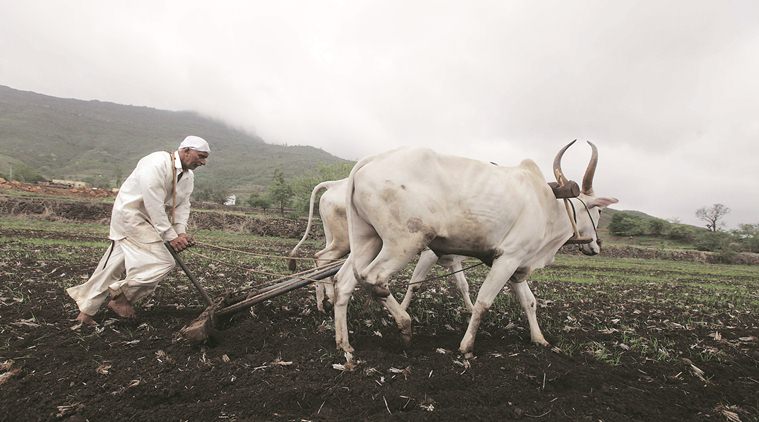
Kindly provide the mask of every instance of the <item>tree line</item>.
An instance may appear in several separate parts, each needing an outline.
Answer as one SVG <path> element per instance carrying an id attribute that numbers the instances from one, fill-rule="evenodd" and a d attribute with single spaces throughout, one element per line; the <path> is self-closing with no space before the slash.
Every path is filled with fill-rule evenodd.
<path id="1" fill-rule="evenodd" d="M 283 216 L 289 215 L 293 217 L 302 216 L 308 212 L 310 196 L 314 186 L 325 180 L 337 180 L 345 178 L 349 175 L 354 163 L 338 163 L 320 166 L 313 174 L 288 180 L 281 169 L 275 169 L 272 176 L 272 181 L 268 189 L 252 193 L 240 203 L 250 207 L 265 210 L 273 209 Z M 194 200 L 223 204 L 229 195 L 227 190 L 211 187 L 204 187 L 192 195 Z"/>
<path id="2" fill-rule="evenodd" d="M 731 210 L 723 204 L 716 203 L 711 206 L 699 208 L 696 212 L 696 216 L 705 223 L 706 230 L 692 226 L 681 224 L 676 220 L 670 221 L 649 217 L 640 216 L 630 213 L 618 212 L 613 215 L 608 228 L 610 233 L 616 236 L 648 236 L 661 237 L 676 241 L 693 245 L 697 250 L 719 252 L 727 255 L 739 252 L 750 252 L 759 253 L 759 224 L 739 224 L 737 228 L 732 230 L 725 230 L 724 218 Z"/>

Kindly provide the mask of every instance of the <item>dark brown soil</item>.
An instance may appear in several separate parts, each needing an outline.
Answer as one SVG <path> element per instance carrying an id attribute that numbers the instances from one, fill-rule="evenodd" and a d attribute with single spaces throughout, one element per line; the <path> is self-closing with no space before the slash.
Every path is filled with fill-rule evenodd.
<path id="1" fill-rule="evenodd" d="M 721 312 L 704 312 L 691 302 L 669 301 L 669 297 L 690 293 L 647 286 L 621 292 L 618 286 L 580 285 L 546 282 L 533 286 L 538 298 L 550 291 L 566 300 L 561 303 L 545 303 L 539 315 L 548 339 L 556 344 L 610 346 L 596 350 L 550 350 L 531 345 L 518 307 L 512 303 L 507 313 L 492 312 L 477 337 L 477 358 L 467 363 L 455 352 L 466 325 L 466 315 L 460 312 L 459 298 L 446 292 L 441 303 L 426 306 L 422 294 L 415 304 L 415 339 L 404 348 L 388 316 L 359 291 L 349 312 L 352 340 L 360 363 L 353 372 L 334 368 L 345 361 L 335 350 L 331 316 L 316 312 L 312 293 L 307 288 L 257 306 L 253 314 L 244 312 L 223 323 L 213 345 L 193 346 L 177 338 L 177 330 L 203 310 L 182 274 L 172 275 L 141 308 L 138 321 L 122 321 L 107 311 L 98 316 L 99 327 L 73 330 L 76 310 L 62 289 L 85 280 L 103 250 L 49 245 L 30 252 L 22 239 L 97 241 L 102 239 L 75 233 L 60 234 L 34 230 L 6 230 L 0 234 L 10 240 L 0 252 L 0 370 L 0 420 L 271 420 L 394 419 L 465 420 L 725 420 L 733 415 L 744 421 L 757 420 L 759 377 L 756 314 L 727 307 Z M 110 204 L 74 200 L 5 197 L 0 199 L 0 214 L 36 215 L 45 219 L 108 222 Z M 299 239 L 306 224 L 302 220 L 262 219 L 236 213 L 195 212 L 190 226 Z M 619 352 L 625 343 L 613 329 L 594 329 L 614 318 L 622 318 L 642 329 L 636 335 L 666 344 L 664 354 Z M 606 255 L 711 262 L 712 256 L 697 252 L 669 252 L 630 248 L 607 248 Z M 213 270 L 208 264 L 194 268 L 210 278 L 229 284 L 210 288 L 214 296 L 249 279 L 241 270 Z M 261 246 L 261 253 L 286 254 L 280 241 Z M 673 322 L 684 318 L 696 321 L 692 326 Z M 616 357 L 602 357 L 607 350 L 618 351 Z M 71 197 L 91 194 L 71 191 Z"/>
<path id="2" fill-rule="evenodd" d="M 661 307 L 677 291 L 648 286 L 623 291 L 619 285 L 544 282 L 533 286 L 538 298 L 551 291 L 566 299 L 561 303 L 543 303 L 538 316 L 549 341 L 612 345 L 618 333 L 596 329 L 616 315 L 639 328 L 638 335 L 668 343 L 669 358 L 658 358 L 652 354 L 620 353 L 619 362 L 611 363 L 588 351 L 555 351 L 532 345 L 518 306 L 510 304 L 507 312 L 491 313 L 477 336 L 476 358 L 467 363 L 456 352 L 467 318 L 458 311 L 460 299 L 443 288 L 436 304 L 423 294 L 413 303 L 415 336 L 409 347 L 403 347 L 389 317 L 362 293 L 357 291 L 348 314 L 358 365 L 352 372 L 334 368 L 346 361 L 335 350 L 331 317 L 317 312 L 311 289 L 302 289 L 263 304 L 224 323 L 214 345 L 198 346 L 177 339 L 177 331 L 203 310 L 183 274 L 172 274 L 139 309 L 136 321 L 118 320 L 110 311 L 98 314 L 99 327 L 73 330 L 76 309 L 62 289 L 85 280 L 105 248 L 55 246 L 54 242 L 30 251 L 25 237 L 83 240 L 75 234 L 46 235 L 5 231 L 0 253 L 0 365 L 0 420 L 142 420 L 495 420 L 646 421 L 725 420 L 732 412 L 743 421 L 757 420 L 759 408 L 759 354 L 756 341 L 759 323 L 756 313 L 732 309 L 703 312 L 699 306 Z M 215 296 L 250 279 L 239 270 L 222 271 L 195 264 L 194 268 Z M 675 314 L 689 313 L 695 323 L 691 327 L 675 324 Z M 708 347 L 718 351 L 709 357 L 703 353 Z M 721 338 L 709 337 L 718 326 Z M 226 285 L 213 285 L 209 280 L 223 280 Z M 694 367 L 704 371 L 700 380 Z"/>

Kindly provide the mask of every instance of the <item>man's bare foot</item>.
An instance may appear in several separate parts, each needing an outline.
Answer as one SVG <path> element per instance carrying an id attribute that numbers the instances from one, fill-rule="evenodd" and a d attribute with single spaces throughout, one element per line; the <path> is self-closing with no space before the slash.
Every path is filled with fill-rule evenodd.
<path id="1" fill-rule="evenodd" d="M 96 321 L 93 318 L 93 317 L 83 312 L 80 312 L 78 316 L 76 317 L 76 321 L 77 321 L 84 325 L 97 325 Z"/>
<path id="2" fill-rule="evenodd" d="M 136 313 L 130 302 L 129 302 L 122 293 L 111 299 L 107 305 L 109 309 L 110 309 L 120 317 L 125 318 L 136 318 Z"/>

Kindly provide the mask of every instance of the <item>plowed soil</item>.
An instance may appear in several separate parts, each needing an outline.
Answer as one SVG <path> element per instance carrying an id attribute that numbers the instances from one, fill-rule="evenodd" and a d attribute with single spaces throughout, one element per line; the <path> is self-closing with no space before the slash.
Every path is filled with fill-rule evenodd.
<path id="1" fill-rule="evenodd" d="M 238 314 L 218 327 L 221 333 L 212 345 L 192 345 L 178 338 L 177 331 L 204 309 L 181 272 L 172 274 L 147 301 L 139 305 L 137 320 L 121 320 L 107 310 L 97 315 L 98 327 L 75 327 L 76 308 L 63 289 L 86 280 L 108 243 L 91 245 L 93 238 L 73 232 L 48 234 L 23 230 L 3 230 L 0 254 L 0 420 L 140 420 L 517 420 L 614 421 L 757 420 L 759 405 L 759 357 L 756 307 L 724 296 L 702 300 L 667 283 L 567 283 L 557 279 L 531 283 L 541 305 L 538 315 L 548 340 L 560 348 L 549 349 L 532 345 L 519 306 L 509 299 L 490 313 L 478 334 L 475 359 L 466 361 L 456 352 L 468 320 L 458 297 L 443 284 L 428 289 L 412 302 L 415 338 L 404 348 L 390 318 L 360 290 L 356 292 L 348 314 L 358 366 L 351 371 L 343 370 L 344 357 L 335 351 L 332 317 L 317 311 L 311 289 L 301 289 Z M 184 255 L 214 296 L 246 284 L 253 277 L 240 269 L 227 269 Z M 274 241 L 251 246 L 262 253 L 285 254 L 292 242 Z M 737 275 L 727 282 L 757 286 L 758 280 Z M 470 280 L 481 280 L 484 272 L 466 273 Z"/>
<path id="2" fill-rule="evenodd" d="M 107 245 L 99 236 L 79 232 L 73 222 L 71 232 L 50 232 L 33 228 L 1 230 L 0 262 L 0 420 L 369 420 L 392 419 L 423 420 L 758 420 L 759 359 L 756 287 L 759 281 L 753 274 L 721 277 L 682 273 L 681 268 L 656 268 L 661 283 L 603 283 L 620 278 L 650 277 L 650 269 L 601 276 L 599 280 L 567 284 L 560 280 L 577 272 L 577 267 L 555 266 L 556 277 L 531 284 L 540 302 L 539 318 L 548 339 L 557 347 L 545 349 L 531 344 L 519 306 L 507 297 L 488 316 L 478 334 L 475 359 L 466 362 L 456 351 L 468 319 L 458 297 L 443 284 L 426 289 L 412 304 L 415 337 L 409 346 L 403 346 L 389 316 L 359 290 L 348 312 L 358 366 L 345 371 L 343 355 L 335 351 L 332 317 L 317 311 L 312 289 L 301 289 L 220 322 L 218 335 L 207 345 L 192 345 L 178 337 L 177 331 L 204 309 L 181 272 L 168 277 L 149 300 L 138 306 L 138 320 L 121 320 L 107 310 L 97 316 L 98 327 L 78 327 L 73 320 L 76 310 L 63 288 L 85 281 Z M 266 255 L 285 255 L 294 242 L 281 240 L 300 238 L 305 222 L 287 219 L 261 219 L 233 212 L 193 212 L 190 228 L 223 230 L 275 237 L 246 248 Z M 44 220 L 107 222 L 111 205 L 76 199 L 107 196 L 91 190 L 61 190 L 70 200 L 50 197 L 0 198 L 0 215 L 34 215 Z M 214 297 L 247 284 L 253 276 L 239 267 L 224 268 L 218 262 L 186 255 Z M 608 256 L 714 263 L 712 255 L 696 252 L 672 252 L 618 247 L 605 250 Z M 743 286 L 753 297 L 735 297 L 734 286 Z M 483 268 L 467 273 L 471 281 L 484 278 Z M 252 266 L 268 269 L 271 264 L 265 260 Z M 400 281 L 394 291 L 406 288 Z"/>

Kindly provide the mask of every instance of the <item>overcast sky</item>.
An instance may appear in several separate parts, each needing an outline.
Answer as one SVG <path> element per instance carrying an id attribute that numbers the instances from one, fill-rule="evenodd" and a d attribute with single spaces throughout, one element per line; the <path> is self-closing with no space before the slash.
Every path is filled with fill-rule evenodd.
<path id="1" fill-rule="evenodd" d="M 759 1 L 399 1 L 389 0 L 367 1 L 67 1 L 0 0 L 0 84 L 60 97 L 100 100 L 174 110 L 194 110 L 257 134 L 272 143 L 312 145 L 349 160 L 400 146 L 427 146 L 449 153 L 511 165 L 533 157 L 548 176 L 555 151 L 572 139 L 591 140 L 599 147 L 600 159 L 595 183 L 596 193 L 620 198 L 617 209 L 632 209 L 697 225 L 697 208 L 721 202 L 733 210 L 726 218 L 729 227 L 759 220 L 759 92 Z M 579 143 L 567 152 L 564 169 L 570 178 L 580 180 L 591 149 Z"/>

